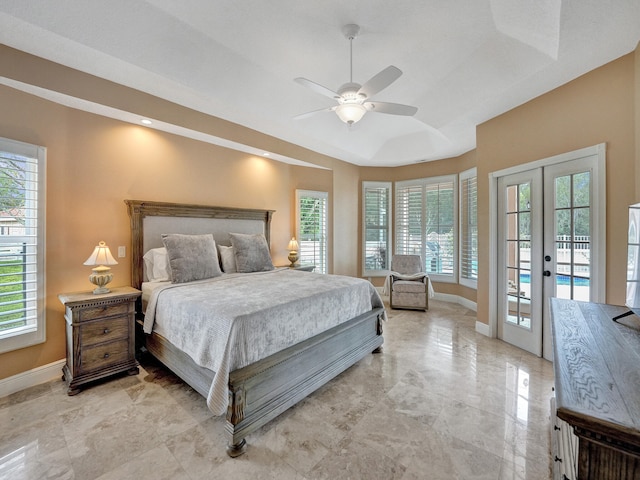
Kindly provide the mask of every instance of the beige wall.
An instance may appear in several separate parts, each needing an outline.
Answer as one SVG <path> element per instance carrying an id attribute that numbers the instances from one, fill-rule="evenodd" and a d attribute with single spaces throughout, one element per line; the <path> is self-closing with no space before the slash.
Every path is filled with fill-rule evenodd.
<path id="1" fill-rule="evenodd" d="M 3 111 L 12 114 L 0 116 L 0 136 L 47 147 L 47 270 L 46 287 L 47 341 L 43 344 L 0 355 L 0 379 L 56 361 L 65 356 L 63 309 L 57 298 L 58 293 L 92 289 L 87 279 L 90 269 L 82 265 L 98 241 L 104 240 L 113 248 L 124 244 L 130 253 L 130 227 L 124 199 L 150 200 L 269 209 L 275 210 L 272 226 L 272 255 L 276 264 L 288 264 L 286 246 L 295 229 L 294 190 L 298 188 L 332 191 L 333 173 L 329 170 L 293 166 L 68 108 L 0 85 L 0 101 Z M 112 268 L 114 275 L 113 287 L 130 284 L 129 256 Z"/>
<path id="2" fill-rule="evenodd" d="M 634 87 L 634 54 L 629 54 L 485 123 L 477 126 L 479 245 L 478 320 L 489 324 L 488 299 L 490 288 L 488 275 L 489 259 L 489 237 L 495 233 L 489 230 L 489 187 L 488 176 L 490 172 L 606 142 L 607 152 L 606 159 L 607 269 L 606 280 L 607 302 L 623 304 L 625 295 L 627 216 L 627 207 L 635 199 Z"/>
<path id="3" fill-rule="evenodd" d="M 480 278 L 478 292 L 455 284 L 436 284 L 437 291 L 461 296 L 478 303 L 478 320 L 488 323 L 488 176 L 490 172 L 603 142 L 607 142 L 607 278 L 608 302 L 623 302 L 626 251 L 626 205 L 640 200 L 635 188 L 640 151 L 635 139 L 640 138 L 640 98 L 639 51 L 624 57 L 477 127 L 477 150 L 455 158 L 395 168 L 361 168 L 121 86 L 0 46 L 0 75 L 165 120 L 316 164 L 330 170 L 296 167 L 64 107 L 6 87 L 0 87 L 0 136 L 47 147 L 47 343 L 0 355 L 0 379 L 64 358 L 64 323 L 57 293 L 89 289 L 88 270 L 82 264 L 97 241 L 104 240 L 111 246 L 130 245 L 129 222 L 123 202 L 126 198 L 276 209 L 272 230 L 272 251 L 275 263 L 286 263 L 286 243 L 295 230 L 294 189 L 327 190 L 330 196 L 330 271 L 357 276 L 361 270 L 360 185 L 363 180 L 401 180 L 462 172 L 478 164 L 480 243 Z M 128 284 L 130 275 L 128 258 L 113 268 L 115 286 Z"/>

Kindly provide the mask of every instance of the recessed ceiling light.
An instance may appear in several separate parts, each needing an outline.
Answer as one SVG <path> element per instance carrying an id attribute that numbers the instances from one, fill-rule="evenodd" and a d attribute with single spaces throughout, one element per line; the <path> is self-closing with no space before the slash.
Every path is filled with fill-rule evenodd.
<path id="1" fill-rule="evenodd" d="M 142 119 L 141 122 L 142 124 L 147 125 L 151 125 L 152 123 L 152 121 L 148 119 Z"/>

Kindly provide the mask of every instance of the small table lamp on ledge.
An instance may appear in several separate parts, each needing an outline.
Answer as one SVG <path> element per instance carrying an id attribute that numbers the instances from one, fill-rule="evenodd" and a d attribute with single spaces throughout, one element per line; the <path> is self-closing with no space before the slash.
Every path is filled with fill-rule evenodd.
<path id="1" fill-rule="evenodd" d="M 299 258 L 298 252 L 299 248 L 299 245 L 294 236 L 292 238 L 289 243 L 287 248 L 290 252 L 288 256 L 289 261 L 291 262 L 289 267 L 291 268 L 295 267 L 295 265 Z"/>
<path id="2" fill-rule="evenodd" d="M 89 280 L 98 287 L 93 290 L 93 294 L 102 294 L 111 292 L 106 286 L 113 279 L 113 275 L 107 265 L 114 265 L 119 264 L 112 255 L 108 247 L 104 241 L 100 241 L 88 259 L 84 263 L 84 265 L 92 266 L 96 265 L 96 267 L 92 269 L 93 273 L 89 276 Z"/>

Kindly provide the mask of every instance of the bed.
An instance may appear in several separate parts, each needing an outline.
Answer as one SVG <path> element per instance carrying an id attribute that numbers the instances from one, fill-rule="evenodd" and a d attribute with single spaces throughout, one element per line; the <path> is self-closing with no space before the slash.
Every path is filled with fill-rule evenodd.
<path id="1" fill-rule="evenodd" d="M 237 255 L 241 249 L 239 241 L 251 237 L 263 237 L 268 250 L 272 210 L 244 209 L 133 200 L 125 200 L 130 218 L 132 237 L 132 285 L 144 292 L 138 307 L 138 318 L 145 331 L 143 343 L 147 350 L 205 398 L 212 413 L 226 415 L 227 453 L 234 458 L 246 450 L 246 436 L 262 426 L 370 353 L 380 352 L 383 343 L 382 325 L 385 315 L 383 304 L 374 288 L 365 280 L 348 277 L 322 275 L 283 268 L 245 273 L 224 273 L 209 279 L 188 280 L 178 285 L 168 282 L 150 282 L 145 267 L 145 256 L 167 245 L 168 238 L 212 236 L 219 252 L 233 244 Z M 191 341 L 192 332 L 174 331 L 175 325 L 189 324 L 192 329 L 208 328 L 210 320 L 201 320 L 203 315 L 220 315 L 222 324 L 213 333 L 199 334 L 197 341 Z M 209 300 L 217 297 L 224 291 L 224 302 L 212 306 Z M 263 289 L 264 294 L 246 295 L 247 291 Z M 203 349 L 203 343 L 215 348 L 209 353 Z M 266 298 L 274 298 L 274 304 L 263 305 Z M 236 255 L 240 271 L 242 258 Z M 261 318 L 270 320 L 260 325 Z M 217 336 L 223 330 L 227 336 Z M 211 340 L 204 343 L 200 337 Z"/>

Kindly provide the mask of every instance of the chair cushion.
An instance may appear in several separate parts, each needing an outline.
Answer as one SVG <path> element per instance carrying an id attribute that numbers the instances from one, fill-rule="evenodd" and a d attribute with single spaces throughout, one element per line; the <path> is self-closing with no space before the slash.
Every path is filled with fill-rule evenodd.
<path id="1" fill-rule="evenodd" d="M 426 309 L 427 305 L 426 294 L 404 293 L 394 293 L 392 303 L 393 301 L 392 308 L 411 308 Z"/>
<path id="2" fill-rule="evenodd" d="M 422 282 L 418 281 L 402 280 L 397 280 L 392 283 L 392 288 L 394 292 L 401 293 L 418 293 L 425 294 L 426 290 L 426 284 Z"/>
<path id="3" fill-rule="evenodd" d="M 404 274 L 412 274 L 423 271 L 422 266 L 421 257 L 418 255 L 393 255 L 391 265 L 391 269 L 396 272 Z"/>

